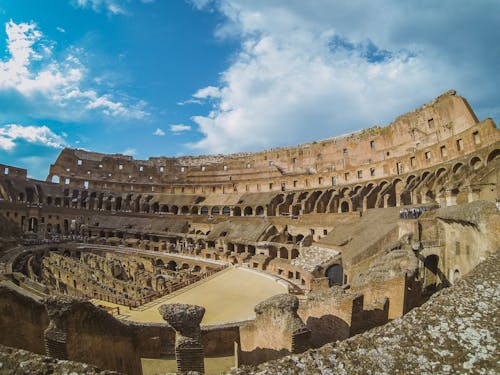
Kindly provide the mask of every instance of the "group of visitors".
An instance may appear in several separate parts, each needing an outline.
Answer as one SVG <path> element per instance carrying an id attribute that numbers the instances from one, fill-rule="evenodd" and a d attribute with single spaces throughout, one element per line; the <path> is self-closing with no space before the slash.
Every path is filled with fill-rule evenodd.
<path id="1" fill-rule="evenodd" d="M 417 219 L 425 212 L 425 208 L 423 207 L 412 207 L 414 208 L 409 208 L 401 209 L 400 212 L 400 219 Z"/>

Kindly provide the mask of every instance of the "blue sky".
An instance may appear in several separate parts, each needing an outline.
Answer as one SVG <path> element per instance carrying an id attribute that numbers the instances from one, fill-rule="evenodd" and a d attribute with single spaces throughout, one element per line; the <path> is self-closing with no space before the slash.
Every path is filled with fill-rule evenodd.
<path id="1" fill-rule="evenodd" d="M 392 0 L 353 1 L 315 0 L 185 0 L 0 0 L 0 162 L 28 168 L 30 176 L 43 179 L 63 146 L 76 147 L 107 153 L 124 153 L 138 158 L 247 151 L 297 144 L 342 134 L 376 124 L 387 124 L 400 114 L 409 111 L 452 88 L 468 99 L 480 118 L 489 117 L 500 120 L 500 33 L 500 2 L 455 0 L 407 2 Z"/>

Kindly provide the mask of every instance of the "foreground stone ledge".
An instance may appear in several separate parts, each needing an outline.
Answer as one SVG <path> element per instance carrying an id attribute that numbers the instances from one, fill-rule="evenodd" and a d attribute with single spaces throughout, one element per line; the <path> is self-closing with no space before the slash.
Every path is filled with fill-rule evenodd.
<path id="1" fill-rule="evenodd" d="M 87 364 L 65 360 L 61 360 L 54 358 L 35 354 L 26 350 L 18 349 L 0 345 L 0 374 L 75 374 L 98 375 L 118 375 L 122 373 L 108 370 L 101 370 L 94 366 Z"/>

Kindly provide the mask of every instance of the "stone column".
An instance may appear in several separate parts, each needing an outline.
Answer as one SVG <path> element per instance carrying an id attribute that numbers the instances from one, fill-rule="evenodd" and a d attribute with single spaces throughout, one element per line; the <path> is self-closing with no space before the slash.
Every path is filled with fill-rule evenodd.
<path id="1" fill-rule="evenodd" d="M 454 194 L 450 191 L 446 191 L 445 194 L 446 203 L 446 207 L 453 206 L 457 205 L 456 204 L 456 198 L 457 198 L 455 194 Z"/>
<path id="2" fill-rule="evenodd" d="M 67 346 L 67 337 L 65 317 L 70 308 L 72 299 L 67 296 L 61 296 L 53 297 L 55 296 L 47 298 L 45 302 L 45 306 L 50 320 L 48 328 L 44 332 L 44 337 L 46 353 L 49 356 L 60 359 L 68 359 Z"/>
<path id="3" fill-rule="evenodd" d="M 206 309 L 200 306 L 174 303 L 176 304 L 161 305 L 159 309 L 160 313 L 165 321 L 176 331 L 175 346 L 175 352 L 177 364 L 177 371 L 180 373 L 186 373 L 190 371 L 196 371 L 204 374 L 204 360 L 203 347 L 201 339 L 201 333 L 200 324 Z"/>
<path id="4" fill-rule="evenodd" d="M 480 190 L 471 188 L 469 188 L 468 191 L 468 203 L 470 203 L 480 199 Z"/>

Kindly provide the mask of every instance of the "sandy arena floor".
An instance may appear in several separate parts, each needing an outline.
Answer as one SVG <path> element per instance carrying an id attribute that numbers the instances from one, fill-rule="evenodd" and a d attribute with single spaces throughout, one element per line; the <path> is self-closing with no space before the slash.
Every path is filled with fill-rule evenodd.
<path id="1" fill-rule="evenodd" d="M 272 279 L 258 273 L 239 268 L 231 268 L 220 272 L 211 278 L 202 281 L 173 294 L 162 297 L 145 305 L 138 309 L 130 310 L 126 307 L 120 305 L 120 318 L 140 322 L 154 322 L 165 323 L 158 311 L 159 306 L 166 303 L 185 303 L 205 306 L 206 312 L 201 324 L 206 325 L 217 324 L 251 319 L 255 318 L 254 306 L 260 302 L 274 295 L 287 292 L 287 288 Z M 101 304 L 111 306 L 118 306 L 105 302 L 94 300 L 94 304 Z"/>
<path id="2" fill-rule="evenodd" d="M 143 375 L 153 375 L 160 374 L 164 375 L 171 374 L 176 374 L 177 368 L 175 359 L 168 360 L 162 359 L 147 359 L 143 358 L 142 363 Z M 205 375 L 217 375 L 228 371 L 234 367 L 234 356 L 228 356 L 230 357 L 209 358 L 205 358 Z"/>

